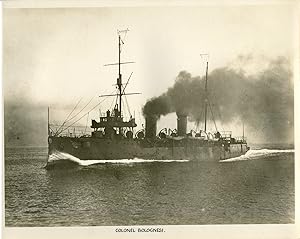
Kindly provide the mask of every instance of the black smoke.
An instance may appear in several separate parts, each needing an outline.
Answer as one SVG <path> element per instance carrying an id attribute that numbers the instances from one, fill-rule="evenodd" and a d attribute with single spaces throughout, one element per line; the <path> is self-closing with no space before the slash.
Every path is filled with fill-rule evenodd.
<path id="1" fill-rule="evenodd" d="M 161 115 L 165 115 L 173 111 L 171 99 L 167 93 L 165 93 L 161 95 L 162 96 L 152 98 L 147 102 L 143 108 L 143 113 L 145 116 L 147 115 L 151 116 L 149 115 L 155 116 L 159 118 Z"/>
<path id="2" fill-rule="evenodd" d="M 259 133 L 263 140 L 267 142 L 293 142 L 294 116 L 294 98 L 291 65 L 285 57 L 280 57 L 270 61 L 267 68 L 255 74 L 249 75 L 245 74 L 242 70 L 238 70 L 227 67 L 215 69 L 208 76 L 208 86 L 210 107 L 208 111 L 213 113 L 215 120 L 219 120 L 226 124 L 238 119 L 243 121 L 248 129 Z M 153 114 L 159 117 L 174 112 L 188 114 L 191 121 L 202 122 L 204 118 L 204 104 L 205 94 L 204 90 L 205 78 L 198 76 L 194 77 L 186 71 L 182 71 L 178 75 L 173 86 L 160 96 L 151 99 L 144 105 L 143 112 L 145 116 Z"/>

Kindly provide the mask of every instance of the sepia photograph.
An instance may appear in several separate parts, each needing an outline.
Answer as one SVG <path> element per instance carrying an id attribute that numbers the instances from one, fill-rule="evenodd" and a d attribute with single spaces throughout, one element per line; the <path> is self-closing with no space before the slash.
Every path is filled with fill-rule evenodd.
<path id="1" fill-rule="evenodd" d="M 295 224 L 295 179 L 294 90 L 297 41 L 295 0 L 274 4 L 233 4 L 203 4 L 199 1 L 187 4 L 169 1 L 164 4 L 130 4 L 82 5 L 29 4 L 4 1 L 2 9 L 3 38 L 3 120 L 4 228 L 63 227 L 94 227 L 111 226 L 114 233 L 120 236 L 136 233 L 162 234 L 168 231 L 164 226 L 173 225 Z"/>

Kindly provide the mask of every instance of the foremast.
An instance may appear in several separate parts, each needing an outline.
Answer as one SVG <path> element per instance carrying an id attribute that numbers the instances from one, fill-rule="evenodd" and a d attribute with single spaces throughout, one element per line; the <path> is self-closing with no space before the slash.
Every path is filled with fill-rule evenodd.
<path id="1" fill-rule="evenodd" d="M 125 29 L 127 30 L 118 31 L 118 73 L 117 84 L 119 91 L 119 105 L 118 109 L 120 113 L 121 116 L 122 114 L 122 82 L 121 65 L 121 42 L 123 45 L 123 42 L 121 38 L 121 33 L 125 32 L 124 33 L 126 34 L 129 30 L 130 29 Z"/>
<path id="2" fill-rule="evenodd" d="M 205 117 L 204 122 L 204 130 L 206 133 L 207 127 L 207 114 L 208 98 L 208 92 L 207 85 L 208 81 L 207 83 L 208 79 L 208 61 L 207 59 L 206 66 L 206 71 L 205 86 L 205 114 L 204 119 Z"/>
<path id="3" fill-rule="evenodd" d="M 116 103 L 114 108 L 112 112 L 109 110 L 106 111 L 106 116 L 100 118 L 99 123 L 92 119 L 92 124 L 91 128 L 94 128 L 95 132 L 100 128 L 104 128 L 105 135 L 109 137 L 112 135 L 117 135 L 122 136 L 124 132 L 123 133 L 123 128 L 128 128 L 132 132 L 133 128 L 137 126 L 134 118 L 130 115 L 129 121 L 124 121 L 122 111 L 122 96 L 126 95 L 141 94 L 139 93 L 125 93 L 125 90 L 132 74 L 132 72 L 126 83 L 123 87 L 122 80 L 121 65 L 124 64 L 135 63 L 133 62 L 121 62 L 121 56 L 122 46 L 124 43 L 121 37 L 121 34 L 124 33 L 126 34 L 129 30 L 129 29 L 124 30 L 118 31 L 118 63 L 109 64 L 103 65 L 105 66 L 118 65 L 118 70 L 117 87 L 118 91 L 117 94 L 109 95 L 102 95 L 99 97 L 117 96 Z M 114 128 L 118 129 L 118 134 L 115 132 Z"/>

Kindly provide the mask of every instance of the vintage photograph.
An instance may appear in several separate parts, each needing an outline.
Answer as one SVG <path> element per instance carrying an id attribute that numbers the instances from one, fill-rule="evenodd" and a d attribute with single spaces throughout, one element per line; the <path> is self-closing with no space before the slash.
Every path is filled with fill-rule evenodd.
<path id="1" fill-rule="evenodd" d="M 288 3 L 274 4 L 208 4 L 82 7 L 11 7 L 3 5 L 3 32 L 4 178 L 4 227 L 71 227 L 94 226 L 123 226 L 146 225 L 288 224 L 295 224 L 294 128 L 295 5 Z"/>

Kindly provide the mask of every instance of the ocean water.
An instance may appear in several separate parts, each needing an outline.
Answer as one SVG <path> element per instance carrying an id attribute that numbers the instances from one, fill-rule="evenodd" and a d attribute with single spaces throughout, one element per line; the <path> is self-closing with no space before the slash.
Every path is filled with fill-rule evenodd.
<path id="1" fill-rule="evenodd" d="M 100 163 L 95 161 L 83 162 L 75 158 L 69 158 L 73 163 L 73 167 L 48 170 L 44 169 L 47 159 L 47 148 L 5 148 L 5 226 L 76 226 L 127 225 L 192 225 L 209 224 L 284 223 L 294 223 L 295 212 L 294 169 L 294 150 L 281 147 L 271 149 L 255 147 L 244 156 L 215 163 L 186 161 L 182 162 L 173 161 L 159 162 L 155 161 L 147 162 L 137 159 L 111 163 Z M 56 157 L 49 160 L 60 160 Z"/>

